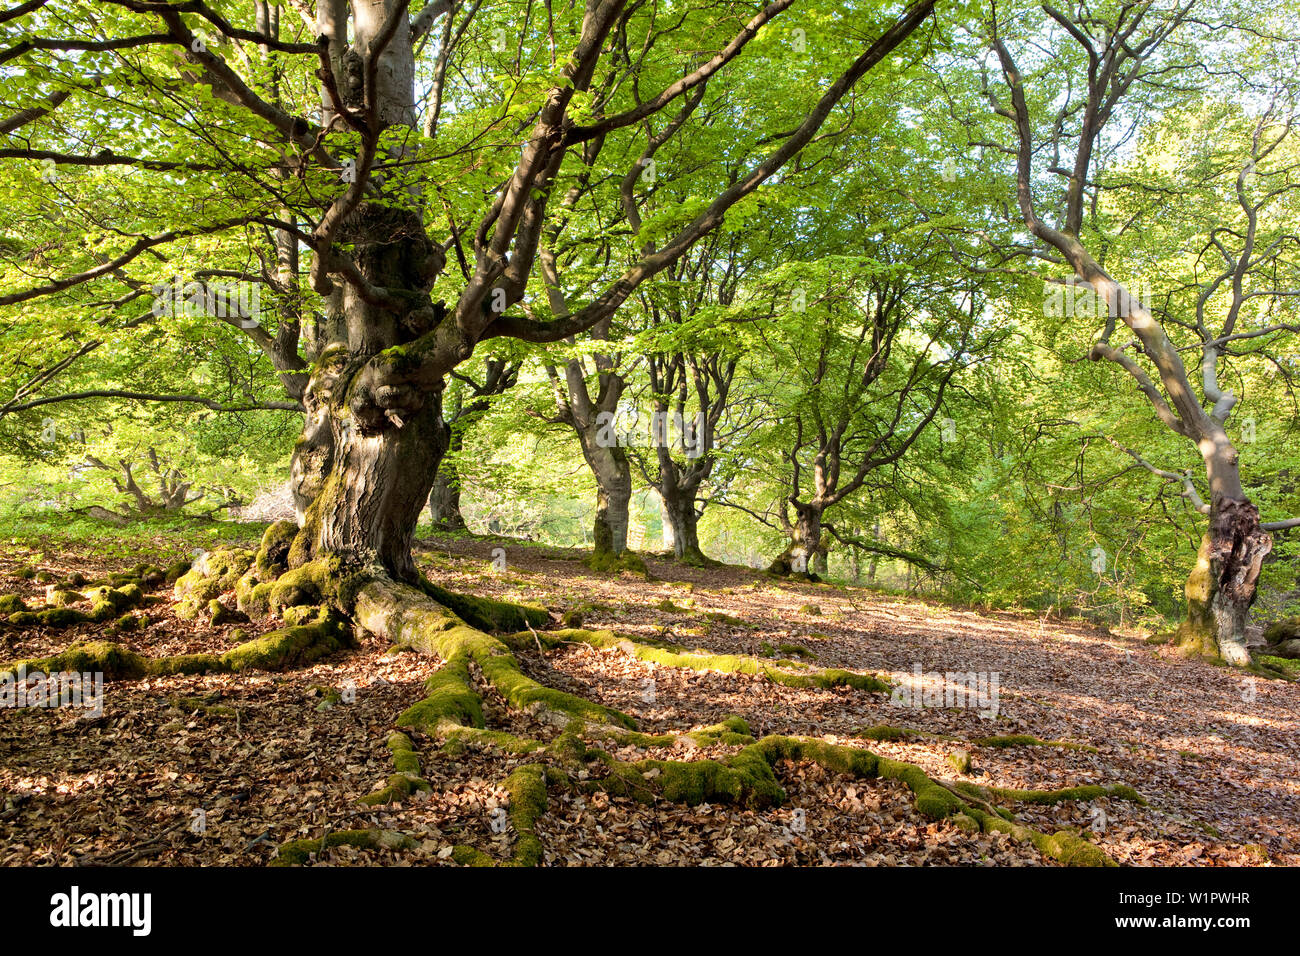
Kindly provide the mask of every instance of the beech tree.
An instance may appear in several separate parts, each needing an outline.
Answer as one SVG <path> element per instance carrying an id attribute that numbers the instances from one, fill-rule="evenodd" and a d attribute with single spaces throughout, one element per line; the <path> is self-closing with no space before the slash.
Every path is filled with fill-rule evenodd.
<path id="1" fill-rule="evenodd" d="M 1081 319 L 1101 317 L 1101 331 L 1088 357 L 1114 364 L 1132 380 L 1166 428 L 1193 444 L 1202 459 L 1209 500 L 1203 500 L 1190 474 L 1172 472 L 1149 462 L 1138 449 L 1123 449 L 1156 476 L 1182 484 L 1196 508 L 1210 519 L 1195 568 L 1187 584 L 1188 616 L 1179 638 L 1190 649 L 1239 665 L 1249 664 L 1244 631 L 1262 565 L 1273 546 L 1271 531 L 1300 524 L 1295 518 L 1265 523 L 1243 487 L 1239 452 L 1226 427 L 1239 398 L 1219 381 L 1224 361 L 1245 340 L 1298 326 L 1287 321 L 1245 331 L 1240 326 L 1248 300 L 1295 295 L 1275 266 L 1290 240 L 1260 241 L 1258 211 L 1293 188 L 1288 167 L 1269 169 L 1266 186 L 1252 181 L 1293 125 L 1294 97 L 1273 64 L 1263 64 L 1254 74 L 1236 73 L 1242 94 L 1274 97 L 1255 126 L 1248 155 L 1235 173 L 1233 225 L 1208 230 L 1204 248 L 1217 250 L 1220 264 L 1197 278 L 1193 296 L 1148 297 L 1117 279 L 1096 247 L 1106 248 L 1110 220 L 1106 198 L 1110 191 L 1122 192 L 1125 184 L 1104 175 L 1097 160 L 1117 137 L 1127 137 L 1145 105 L 1193 95 L 1178 79 L 1220 67 L 1208 42 L 1209 30 L 1246 36 L 1261 29 L 1251 15 L 1192 0 L 1165 8 L 1148 3 L 1123 5 L 1102 13 L 1085 6 L 1041 6 L 1044 19 L 996 5 L 982 28 L 1000 71 L 1001 84 L 983 72 L 982 91 L 993 111 L 1012 131 L 1002 148 L 1014 161 L 1016 207 L 1032 241 L 1010 251 L 1065 266 L 1097 307 L 1077 310 Z M 1130 342 L 1114 341 L 1123 329 L 1133 334 Z M 1043 58 L 1044 44 L 1062 55 Z M 1233 58 L 1225 47 L 1216 56 Z"/>
<path id="2" fill-rule="evenodd" d="M 530 5 L 464 6 L 435 2 L 413 12 L 407 0 L 322 1 L 297 19 L 270 16 L 267 4 L 227 12 L 200 1 L 112 0 L 93 9 L 81 4 L 29 4 L 6 15 L 24 34 L 2 56 L 32 77 L 22 110 L 4 123 L 26 141 L 8 154 L 75 165 L 86 157 L 65 150 L 75 140 L 91 142 L 137 176 L 184 195 L 138 215 L 130 230 L 105 230 L 83 263 L 0 294 L 0 306 L 18 305 L 94 283 L 111 286 L 179 243 L 239 230 L 289 236 L 310 257 L 309 290 L 321 298 L 324 341 L 302 396 L 306 417 L 291 475 L 300 517 L 286 564 L 336 579 L 341 568 L 367 568 L 376 581 L 418 582 L 409 547 L 443 448 L 440 398 L 448 375 L 484 341 L 499 337 L 555 342 L 605 323 L 639 286 L 673 264 L 805 147 L 848 93 L 929 17 L 934 0 L 923 0 L 891 16 L 847 63 L 835 64 L 793 125 L 763 137 L 741 176 L 698 202 L 615 277 L 578 303 L 549 296 L 550 310 L 526 297 L 538 266 L 550 292 L 559 288 L 538 253 L 555 214 L 551 199 L 608 155 L 626 156 L 657 116 L 675 117 L 656 132 L 671 137 L 691 124 L 676 120 L 707 84 L 726 81 L 760 33 L 795 1 L 684 15 L 668 24 L 655 10 L 617 0 L 536 11 Z M 190 141 L 162 151 L 130 121 L 159 110 L 166 125 Z M 483 93 L 496 70 L 508 75 L 506 100 Z M 114 104 L 114 123 L 95 121 L 106 99 Z M 626 221 L 615 216 L 606 225 L 612 243 Z"/>
<path id="3" fill-rule="evenodd" d="M 650 425 L 652 452 L 633 456 L 641 472 L 662 501 L 676 559 L 700 566 L 709 563 L 700 546 L 698 526 L 705 502 L 702 493 L 718 462 L 717 446 L 735 440 L 753 420 L 736 406 L 732 386 L 739 362 L 738 349 L 722 328 L 727 310 L 754 265 L 754 257 L 738 235 L 716 235 L 673 268 L 672 282 L 643 296 L 642 306 L 648 318 L 646 364 L 653 415 Z M 709 310 L 718 310 L 717 318 L 709 318 Z"/>
<path id="4" fill-rule="evenodd" d="M 954 289 L 947 301 L 941 294 L 926 298 L 928 315 L 920 315 L 919 289 L 925 283 L 917 276 L 875 261 L 864 276 L 826 275 L 824 282 L 810 283 L 810 312 L 822 321 L 786 326 L 784 342 L 772 351 L 792 354 L 795 386 L 786 411 L 777 408 L 784 492 L 763 520 L 775 522 L 790 542 L 768 569 L 779 574 L 825 571 L 824 518 L 826 511 L 864 487 L 872 473 L 898 464 L 939 415 L 948 385 L 979 348 L 975 317 L 963 311 Z"/>

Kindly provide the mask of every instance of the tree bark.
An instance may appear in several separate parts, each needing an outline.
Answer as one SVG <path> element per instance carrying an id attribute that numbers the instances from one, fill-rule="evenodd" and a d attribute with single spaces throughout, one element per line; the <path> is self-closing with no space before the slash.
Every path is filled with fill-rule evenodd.
<path id="1" fill-rule="evenodd" d="M 675 558 L 687 564 L 702 566 L 710 562 L 700 548 L 698 537 L 698 515 L 695 508 L 693 488 L 685 492 L 677 486 L 664 486 L 659 489 L 664 503 L 663 511 L 671 529 L 671 542 Z"/>
<path id="2" fill-rule="evenodd" d="M 340 300 L 347 329 L 347 345 L 328 350 L 319 360 L 304 397 L 307 413 L 304 431 L 294 455 L 295 506 L 302 510 L 301 529 L 290 558 L 291 566 L 331 554 L 356 565 L 377 562 L 400 581 L 417 578 L 411 550 L 415 527 L 448 442 L 439 389 L 424 393 L 401 382 L 399 354 L 378 367 L 370 360 L 417 335 L 439 316 L 425 291 L 436 255 L 420 224 L 418 212 L 364 201 L 348 219 L 340 238 L 352 244 L 363 278 L 379 288 L 407 290 L 404 310 L 367 301 L 352 284 L 345 286 Z"/>
<path id="3" fill-rule="evenodd" d="M 593 529 L 595 554 L 622 555 L 627 549 L 627 539 L 632 488 L 630 466 L 625 452 L 619 447 L 604 447 L 595 440 L 598 429 L 586 429 L 580 432 L 583 454 L 597 481 L 597 502 Z"/>
<path id="4" fill-rule="evenodd" d="M 1203 537 L 1195 566 L 1186 583 L 1187 615 L 1175 636 L 1176 642 L 1185 652 L 1224 661 L 1235 666 L 1245 666 L 1251 662 L 1246 645 L 1245 630 L 1249 612 L 1257 593 L 1257 584 L 1263 560 L 1271 550 L 1272 538 L 1260 525 L 1258 511 L 1247 499 L 1215 499 L 1212 507 L 1210 528 Z"/>
<path id="5" fill-rule="evenodd" d="M 453 457 L 444 456 L 438 466 L 428 500 L 428 507 L 433 525 L 437 530 L 453 532 L 465 530 L 467 526 L 460 508 L 461 489 L 459 477 Z M 448 441 L 448 453 L 453 454 L 459 452 L 463 445 L 463 435 L 453 429 Z"/>
<path id="6" fill-rule="evenodd" d="M 769 572 L 782 575 L 797 574 L 808 574 L 815 571 L 815 562 L 818 554 L 824 554 L 822 547 L 822 509 L 813 505 L 796 502 L 791 502 L 796 512 L 796 520 L 789 528 L 790 546 L 769 565 Z"/>

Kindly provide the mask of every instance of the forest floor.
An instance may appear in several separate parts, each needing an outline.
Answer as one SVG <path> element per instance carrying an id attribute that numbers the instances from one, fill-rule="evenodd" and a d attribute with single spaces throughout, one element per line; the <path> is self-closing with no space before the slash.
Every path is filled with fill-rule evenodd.
<path id="1" fill-rule="evenodd" d="M 523 668 L 539 681 L 625 711 L 648 732 L 685 732 L 738 713 L 755 733 L 807 734 L 915 763 L 935 778 L 1025 790 L 1118 783 L 1137 788 L 1148 805 L 1116 799 L 1013 806 L 1019 821 L 1039 830 L 1084 829 L 1118 863 L 1134 865 L 1300 865 L 1300 683 L 1250 678 L 1089 626 L 1008 614 L 980 613 L 854 587 L 781 581 L 743 568 L 692 569 L 650 556 L 650 580 L 589 572 L 572 552 L 501 541 L 464 538 L 422 542 L 419 561 L 430 579 L 446 588 L 547 605 L 554 616 L 583 604 L 583 626 L 722 652 L 790 658 L 878 675 L 894 682 L 896 694 L 784 687 L 760 676 L 675 669 L 582 644 L 518 654 Z M 424 696 L 423 682 L 440 664 L 362 635 L 359 647 L 291 672 L 169 677 L 108 684 L 101 715 L 63 709 L 0 709 L 0 864 L 264 865 L 283 841 L 375 825 L 415 836 L 416 846 L 400 850 L 332 848 L 316 863 L 452 864 L 452 845 L 469 844 L 502 861 L 510 856 L 512 832 L 497 833 L 506 775 L 525 758 L 473 747 L 452 753 L 415 734 L 430 792 L 391 807 L 357 805 L 393 772 L 386 739 L 397 715 Z M 767 810 L 682 805 L 553 792 L 537 827 L 547 864 L 754 865 L 826 864 L 1056 865 L 1031 846 L 921 816 L 906 785 L 890 779 L 856 780 L 801 762 L 778 770 L 790 800 Z M 39 607 L 45 587 L 19 575 L 24 567 L 93 577 L 190 550 L 177 534 L 98 548 L 73 541 L 13 541 L 0 558 L 0 593 L 19 593 Z M 161 588 L 144 605 L 148 627 L 112 638 L 149 654 L 220 651 L 273 625 L 179 622 L 171 613 L 170 588 Z M 65 629 L 0 627 L 0 660 L 39 657 L 97 636 L 108 625 L 83 624 Z M 996 682 L 977 706 L 910 706 L 902 692 L 940 689 L 970 671 Z M 487 695 L 488 726 L 537 737 L 546 731 Z M 997 735 L 1027 735 L 1080 747 L 979 745 L 972 741 Z M 877 724 L 922 732 L 897 741 L 863 740 L 855 735 Z M 717 745 L 673 756 L 693 760 L 735 749 Z M 505 547 L 506 570 L 492 569 L 495 547 Z"/>

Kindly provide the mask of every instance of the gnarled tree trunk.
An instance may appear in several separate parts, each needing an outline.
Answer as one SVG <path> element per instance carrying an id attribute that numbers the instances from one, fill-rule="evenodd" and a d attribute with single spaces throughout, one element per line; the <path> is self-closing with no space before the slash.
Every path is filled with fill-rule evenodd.
<path id="1" fill-rule="evenodd" d="M 823 553 L 822 538 L 822 508 L 799 502 L 791 502 L 796 512 L 796 520 L 786 529 L 791 541 L 786 550 L 774 560 L 767 570 L 771 573 L 783 575 L 796 574 L 808 574 L 815 571 L 815 562 L 818 554 Z"/>
<path id="2" fill-rule="evenodd" d="M 1257 592 L 1257 584 L 1262 562 L 1272 548 L 1272 537 L 1260 527 L 1258 511 L 1248 500 L 1217 500 L 1212 507 L 1211 525 L 1201 540 L 1196 563 L 1185 585 L 1187 613 L 1175 636 L 1176 643 L 1186 652 L 1241 666 L 1251 663 L 1245 637 L 1246 621 Z"/>
<path id="3" fill-rule="evenodd" d="M 663 503 L 663 513 L 671 529 L 671 542 L 674 554 L 677 559 L 687 564 L 702 565 L 708 562 L 700 547 L 698 537 L 698 515 L 695 508 L 694 487 L 684 488 L 678 485 L 664 485 L 659 488 Z"/>

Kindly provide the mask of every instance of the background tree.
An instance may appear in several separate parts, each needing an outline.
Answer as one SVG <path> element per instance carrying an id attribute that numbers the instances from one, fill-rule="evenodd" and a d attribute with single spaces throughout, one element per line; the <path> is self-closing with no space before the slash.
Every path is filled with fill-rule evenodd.
<path id="1" fill-rule="evenodd" d="M 1197 570 L 1188 583 L 1189 616 L 1182 640 L 1200 650 L 1239 665 L 1250 662 L 1245 647 L 1245 623 L 1264 559 L 1272 549 L 1272 538 L 1241 483 L 1238 451 L 1225 429 L 1238 397 L 1219 386 L 1219 361 L 1233 337 L 1245 297 L 1243 277 L 1258 265 L 1271 282 L 1270 253 L 1255 251 L 1253 222 L 1259 207 L 1245 192 L 1246 165 L 1238 175 L 1238 201 L 1247 224 L 1240 249 L 1235 254 L 1219 239 L 1224 266 L 1201 282 L 1194 308 L 1175 298 L 1153 308 L 1104 268 L 1105 235 L 1113 227 L 1103 197 L 1110 183 L 1097 175 L 1097 159 L 1109 137 L 1127 136 L 1143 110 L 1182 93 L 1174 78 L 1211 67 L 1208 43 L 1197 43 L 1194 34 L 1207 28 L 1202 15 L 1226 18 L 1214 30 L 1248 27 L 1248 14 L 1230 14 L 1193 1 L 1166 10 L 1147 4 L 1123 7 L 1111 16 L 1079 8 L 1042 7 L 1050 26 L 998 7 L 986 26 L 1001 71 L 1002 89 L 988 82 L 984 91 L 995 113 L 1012 125 L 1018 210 L 1033 238 L 1085 288 L 1104 319 L 1101 335 L 1089 357 L 1114 363 L 1130 375 L 1167 428 L 1190 441 L 1201 454 L 1209 495 L 1203 502 L 1188 475 L 1183 477 L 1189 496 L 1210 519 Z M 1179 347 L 1169 336 L 1178 327 L 1193 330 L 1199 340 L 1201 393 L 1198 397 Z M 1262 160 L 1281 139 L 1268 121 L 1259 125 L 1251 162 Z M 1233 297 L 1216 328 L 1204 307 L 1217 292 L 1230 289 Z M 1063 54 L 1038 64 L 1041 35 Z M 1111 341 L 1121 324 L 1133 333 L 1134 342 L 1116 346 Z M 1161 477 L 1171 476 L 1134 451 L 1135 460 Z M 1274 286 L 1255 294 L 1287 295 L 1290 290 Z M 1035 65 L 1028 77 L 1019 64 L 1028 56 Z M 1064 183 L 1063 191 L 1047 186 L 1043 178 Z M 1258 78 L 1238 74 L 1247 89 Z M 1274 75 L 1268 80 L 1276 92 L 1282 77 Z M 1291 97 L 1284 94 L 1281 106 L 1289 111 Z M 1056 225 L 1048 224 L 1048 210 L 1055 212 Z M 1139 359 L 1150 362 L 1154 380 Z"/>

